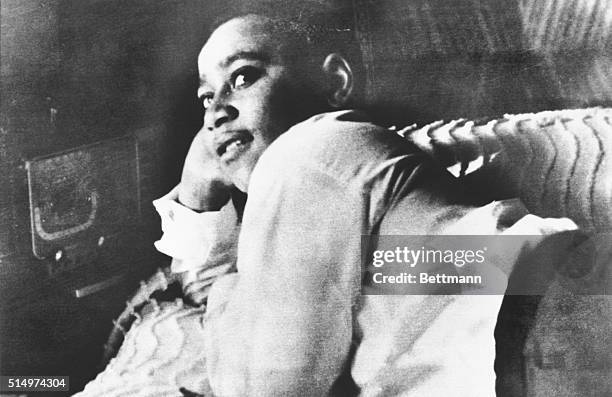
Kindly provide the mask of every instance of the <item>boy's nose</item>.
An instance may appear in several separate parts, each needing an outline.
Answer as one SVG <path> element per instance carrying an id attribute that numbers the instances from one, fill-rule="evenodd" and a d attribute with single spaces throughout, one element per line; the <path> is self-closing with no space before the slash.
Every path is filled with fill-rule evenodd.
<path id="1" fill-rule="evenodd" d="M 207 111 L 206 111 L 204 123 L 206 130 L 212 131 L 220 127 L 224 124 L 235 119 L 238 115 L 238 110 L 234 107 L 230 105 L 226 104 L 217 104 L 213 103 Z"/>

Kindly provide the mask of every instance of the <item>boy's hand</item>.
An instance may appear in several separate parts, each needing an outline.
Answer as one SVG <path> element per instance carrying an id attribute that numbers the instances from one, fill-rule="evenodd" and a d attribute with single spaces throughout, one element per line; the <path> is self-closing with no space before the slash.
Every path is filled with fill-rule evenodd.
<path id="1" fill-rule="evenodd" d="M 222 171 L 216 154 L 212 148 L 212 135 L 202 128 L 197 134 L 192 142 L 185 161 L 178 193 L 178 200 L 185 206 L 198 211 L 217 211 L 229 200 L 232 184 Z"/>

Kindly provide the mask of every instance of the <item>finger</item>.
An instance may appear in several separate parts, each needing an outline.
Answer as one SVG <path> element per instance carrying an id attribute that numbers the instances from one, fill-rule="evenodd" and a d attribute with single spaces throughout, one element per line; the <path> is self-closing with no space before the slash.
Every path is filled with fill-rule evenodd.
<path id="1" fill-rule="evenodd" d="M 192 142 L 184 162 L 179 190 L 179 201 L 190 208 L 197 210 L 218 210 L 229 200 L 231 191 L 232 183 L 222 170 L 218 157 L 212 147 L 212 138 L 210 133 L 205 130 L 200 130 Z"/>
<path id="2" fill-rule="evenodd" d="M 231 191 L 228 187 L 225 181 L 218 179 L 212 179 L 208 176 L 201 174 L 188 172 L 184 172 L 182 178 L 179 190 L 178 201 L 183 205 L 193 210 L 200 211 L 217 211 L 225 205 L 230 199 L 231 195 Z"/>

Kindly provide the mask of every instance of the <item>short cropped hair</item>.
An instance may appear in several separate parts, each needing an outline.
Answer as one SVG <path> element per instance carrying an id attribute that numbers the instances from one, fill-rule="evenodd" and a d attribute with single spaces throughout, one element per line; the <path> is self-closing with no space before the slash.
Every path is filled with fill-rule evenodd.
<path id="1" fill-rule="evenodd" d="M 211 33 L 223 23 L 232 19 L 249 15 L 257 15 L 270 19 L 270 29 L 272 33 L 281 35 L 288 44 L 288 50 L 286 56 L 292 62 L 308 65 L 320 66 L 323 57 L 331 53 L 338 53 L 348 60 L 353 70 L 355 77 L 357 92 L 363 82 L 363 66 L 360 48 L 356 33 L 354 12 L 351 0 L 230 0 L 221 14 L 215 20 L 209 33 Z"/>

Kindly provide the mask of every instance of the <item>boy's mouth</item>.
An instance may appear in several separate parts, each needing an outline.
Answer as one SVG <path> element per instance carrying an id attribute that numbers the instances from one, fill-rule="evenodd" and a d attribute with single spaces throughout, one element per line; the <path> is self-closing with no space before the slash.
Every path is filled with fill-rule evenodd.
<path id="1" fill-rule="evenodd" d="M 229 133 L 227 138 L 218 146 L 216 151 L 219 157 L 226 161 L 230 161 L 236 158 L 249 147 L 254 138 L 251 134 L 245 131 L 237 131 L 235 132 Z"/>

